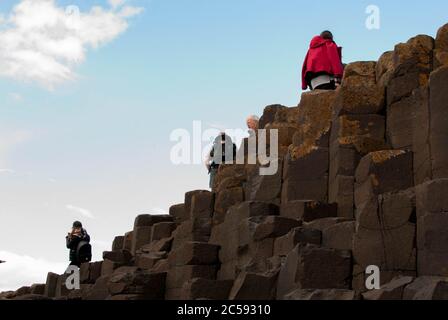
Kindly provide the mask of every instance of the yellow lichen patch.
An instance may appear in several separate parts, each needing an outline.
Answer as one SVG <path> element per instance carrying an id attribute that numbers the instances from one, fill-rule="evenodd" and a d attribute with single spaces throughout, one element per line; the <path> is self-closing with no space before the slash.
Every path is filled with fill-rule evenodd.
<path id="1" fill-rule="evenodd" d="M 350 136 L 339 138 L 338 141 L 341 146 L 350 147 L 354 148 L 356 151 L 362 155 L 365 155 L 369 153 L 386 149 L 387 147 L 384 141 L 379 140 L 371 138 L 370 134 L 359 136 Z"/>
<path id="2" fill-rule="evenodd" d="M 302 144 L 301 146 L 297 147 L 291 146 L 289 151 L 292 159 L 295 160 L 302 158 L 308 155 L 313 151 L 317 150 L 318 148 L 317 146 L 310 144 Z"/>
<path id="3" fill-rule="evenodd" d="M 339 135 L 342 136 L 352 136 L 362 134 L 360 124 L 361 123 L 357 120 L 349 120 L 349 118 L 343 115 L 340 119 L 341 123 L 341 127 Z"/>
<path id="4" fill-rule="evenodd" d="M 372 161 L 375 163 L 382 163 L 393 158 L 406 153 L 402 150 L 382 150 L 384 151 L 380 151 L 372 152 L 371 155 Z"/>
<path id="5" fill-rule="evenodd" d="M 328 133 L 329 129 L 330 128 L 328 128 L 321 131 L 319 130 L 314 132 L 314 135 L 305 136 L 305 138 L 301 144 L 296 148 L 299 150 L 297 154 L 297 158 L 299 158 L 303 157 L 307 155 L 313 151 L 318 149 L 317 144 L 318 140 L 326 134 Z"/>
<path id="6" fill-rule="evenodd" d="M 331 127 L 332 109 L 335 96 L 335 92 L 329 91 L 316 91 L 312 92 L 308 92 L 303 94 L 298 110 L 298 119 L 299 129 L 296 134 L 294 147 L 289 150 L 290 153 L 293 159 L 301 158 L 307 155 L 317 148 L 316 144 L 324 135 L 328 133 Z"/>
<path id="7" fill-rule="evenodd" d="M 338 141 L 340 145 L 353 145 L 355 142 L 357 138 L 356 136 L 348 136 L 339 138 L 338 137 Z"/>
<path id="8" fill-rule="evenodd" d="M 298 116 L 300 124 L 309 124 L 315 127 L 322 128 L 322 126 L 326 126 L 331 122 L 332 107 L 335 95 L 335 92 L 312 92 L 303 94 L 298 110 Z"/>
<path id="9" fill-rule="evenodd" d="M 310 131 L 311 129 L 311 123 L 307 123 L 303 124 L 300 128 L 300 130 L 304 133 L 306 133 Z"/>
<path id="10" fill-rule="evenodd" d="M 428 84 L 429 80 L 429 75 L 425 74 L 420 74 L 419 77 L 419 82 L 420 86 L 426 86 Z"/>

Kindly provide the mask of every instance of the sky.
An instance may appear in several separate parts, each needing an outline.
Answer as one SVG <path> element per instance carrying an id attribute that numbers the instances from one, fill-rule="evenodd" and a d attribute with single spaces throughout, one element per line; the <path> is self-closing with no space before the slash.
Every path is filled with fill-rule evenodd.
<path id="1" fill-rule="evenodd" d="M 245 117 L 251 114 L 261 115 L 264 107 L 271 104 L 296 106 L 300 99 L 300 70 L 310 39 L 323 30 L 330 29 L 343 49 L 343 59 L 346 63 L 362 60 L 377 60 L 382 53 L 418 34 L 435 35 L 438 28 L 447 22 L 448 3 L 443 0 L 430 0 L 423 2 L 373 0 L 332 1 L 267 0 L 96 0 L 0 0 L 0 226 L 0 259 L 8 262 L 0 265 L 0 292 L 36 282 L 44 282 L 48 271 L 63 272 L 69 262 L 64 238 L 74 220 L 81 220 L 92 237 L 95 260 L 101 259 L 102 251 L 108 250 L 114 237 L 131 230 L 136 215 L 166 213 L 172 204 L 181 203 L 186 191 L 208 188 L 208 176 L 202 164 L 174 164 L 170 156 L 175 143 L 169 136 L 178 128 L 190 133 L 191 142 L 196 141 L 192 131 L 194 121 L 201 121 L 202 129 L 245 128 Z M 370 4 L 379 9 L 380 29 L 366 28 L 367 9 Z M 199 138 L 199 143 L 205 148 L 207 142 Z"/>

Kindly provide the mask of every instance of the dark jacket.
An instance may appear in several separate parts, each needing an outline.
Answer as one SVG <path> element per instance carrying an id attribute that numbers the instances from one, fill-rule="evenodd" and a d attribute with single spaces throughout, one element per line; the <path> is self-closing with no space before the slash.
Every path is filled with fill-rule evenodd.
<path id="1" fill-rule="evenodd" d="M 69 250 L 70 248 L 69 259 L 70 261 L 76 263 L 78 262 L 77 251 L 78 246 L 81 241 L 90 242 L 90 237 L 87 232 L 83 227 L 81 230 L 81 236 L 71 236 L 73 237 L 66 236 L 66 245 Z"/>
<path id="2" fill-rule="evenodd" d="M 229 136 L 225 135 L 223 139 L 222 136 L 218 136 L 215 140 L 212 148 L 209 155 L 212 160 L 210 168 L 217 169 L 221 164 L 225 164 L 226 162 L 230 161 L 234 162 L 236 158 L 237 149 L 236 145 L 232 141 L 232 140 Z"/>

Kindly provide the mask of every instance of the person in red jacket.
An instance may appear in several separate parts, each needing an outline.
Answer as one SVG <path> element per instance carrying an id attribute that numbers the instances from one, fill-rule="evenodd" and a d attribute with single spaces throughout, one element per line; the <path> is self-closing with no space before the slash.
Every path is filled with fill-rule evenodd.
<path id="1" fill-rule="evenodd" d="M 302 89 L 306 90 L 309 86 L 311 90 L 321 89 L 326 90 L 334 90 L 341 82 L 343 75 L 342 52 L 342 48 L 337 46 L 333 39 L 333 34 L 329 31 L 323 31 L 321 35 L 313 38 L 310 44 L 310 48 L 307 54 L 303 65 L 302 74 Z"/>

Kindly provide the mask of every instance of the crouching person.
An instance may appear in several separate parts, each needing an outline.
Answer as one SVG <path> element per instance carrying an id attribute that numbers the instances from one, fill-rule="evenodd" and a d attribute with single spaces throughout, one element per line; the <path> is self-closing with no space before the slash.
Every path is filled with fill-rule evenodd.
<path id="1" fill-rule="evenodd" d="M 342 60 L 342 48 L 337 46 L 333 38 L 333 34 L 329 31 L 323 31 L 320 36 L 317 36 L 312 39 L 309 50 L 304 61 L 302 72 L 302 89 L 305 90 L 309 87 L 312 90 L 334 90 L 340 85 L 344 71 Z"/>
<path id="2" fill-rule="evenodd" d="M 66 245 L 70 252 L 69 257 L 70 265 L 74 265 L 79 267 L 82 263 L 91 261 L 92 254 L 91 253 L 90 237 L 87 232 L 82 226 L 82 223 L 76 220 L 73 224 L 72 229 L 66 237 Z"/>

